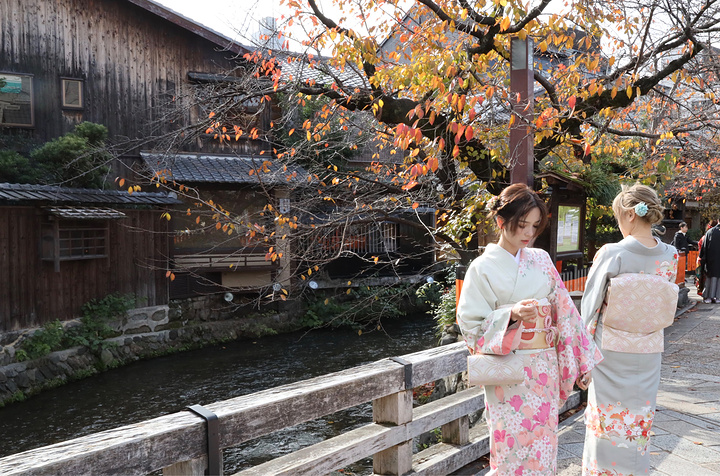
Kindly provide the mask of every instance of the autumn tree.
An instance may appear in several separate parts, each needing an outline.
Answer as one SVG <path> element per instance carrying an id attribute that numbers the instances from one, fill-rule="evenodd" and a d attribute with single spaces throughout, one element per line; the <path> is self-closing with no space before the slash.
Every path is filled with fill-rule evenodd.
<path id="1" fill-rule="evenodd" d="M 673 175 L 677 161 L 698 136 L 705 138 L 711 150 L 717 125 L 715 57 L 712 45 L 720 18 L 718 0 L 684 1 L 568 1 L 561 12 L 550 9 L 550 1 L 523 2 L 510 0 L 417 0 L 406 2 L 379 0 L 333 1 L 335 8 L 323 11 L 315 0 L 284 0 L 289 12 L 281 21 L 288 44 L 294 42 L 298 24 L 307 34 L 300 53 L 259 48 L 243 57 L 243 79 L 202 86 L 188 102 L 212 107 L 193 124 L 181 128 L 165 148 L 170 151 L 183 141 L 210 136 L 225 145 L 255 139 L 268 145 L 254 172 L 260 181 L 279 172 L 296 191 L 292 211 L 284 211 L 269 193 L 267 207 L 242 217 L 161 175 L 152 178 L 156 185 L 173 186 L 189 199 L 205 210 L 207 220 L 197 221 L 204 229 L 225 233 L 227 241 L 248 237 L 268 243 L 268 260 L 283 259 L 289 275 L 306 284 L 336 258 L 352 255 L 374 266 L 396 269 L 406 260 L 440 251 L 467 261 L 476 255 L 478 224 L 484 225 L 484 202 L 506 185 L 512 165 L 508 145 L 508 129 L 521 120 L 513 111 L 516 99 L 509 89 L 510 40 L 514 37 L 534 39 L 536 58 L 534 76 L 537 87 L 532 128 L 536 171 L 557 170 L 587 182 L 596 201 L 609 196 L 603 183 L 625 177 L 661 185 Z M 401 224 L 430 239 L 431 247 L 412 256 L 353 252 L 352 238 L 359 227 L 370 225 L 381 228 L 383 223 Z M 250 103 L 258 105 L 250 115 L 268 114 L 273 120 L 265 131 L 250 125 L 248 114 L 238 114 L 238 107 Z M 289 179 L 302 165 L 303 184 Z M 419 212 L 434 210 L 431 221 Z"/>
<path id="2" fill-rule="evenodd" d="M 537 2 L 440 0 L 418 0 L 406 3 L 379 0 L 335 1 L 336 9 L 322 11 L 316 1 L 285 0 L 292 13 L 287 16 L 285 36 L 292 39 L 292 25 L 300 23 L 307 29 L 306 54 L 276 61 L 273 87 L 286 90 L 292 81 L 301 102 L 320 96 L 333 100 L 324 113 L 367 111 L 377 120 L 377 135 L 404 152 L 405 168 L 397 173 L 398 184 L 414 204 L 429 196 L 447 214 L 442 223 L 456 223 L 462 217 L 479 217 L 485 191 L 496 193 L 508 181 L 508 129 L 517 118 L 512 112 L 514 98 L 509 89 L 509 45 L 512 37 L 532 37 L 537 47 L 535 78 L 542 91 L 536 98 L 534 123 L 536 169 L 553 167 L 585 175 L 601 159 L 621 174 L 657 183 L 669 178 L 677 154 L 667 152 L 684 148 L 692 133 L 717 127 L 717 108 L 707 107 L 702 113 L 690 107 L 693 100 L 707 100 L 714 106 L 715 75 L 697 75 L 711 70 L 713 41 L 720 18 L 717 1 L 576 1 L 568 3 L 562 15 L 549 10 L 549 0 Z M 322 142 L 327 121 L 319 117 L 302 125 L 309 141 Z M 643 159 L 629 167 L 623 157 L 627 151 L 637 151 Z M 267 62 L 265 52 L 260 50 L 250 59 Z"/>

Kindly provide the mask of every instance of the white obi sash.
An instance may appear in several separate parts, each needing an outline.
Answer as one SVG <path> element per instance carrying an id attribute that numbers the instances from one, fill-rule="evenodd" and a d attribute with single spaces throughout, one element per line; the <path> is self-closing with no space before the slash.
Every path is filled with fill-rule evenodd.
<path id="1" fill-rule="evenodd" d="M 631 353 L 657 353 L 664 351 L 664 336 L 663 329 L 671 325 L 674 319 L 677 304 L 679 287 L 662 276 L 639 273 L 624 273 L 611 279 L 606 298 L 606 304 L 602 317 L 603 332 L 601 346 L 603 350 Z"/>

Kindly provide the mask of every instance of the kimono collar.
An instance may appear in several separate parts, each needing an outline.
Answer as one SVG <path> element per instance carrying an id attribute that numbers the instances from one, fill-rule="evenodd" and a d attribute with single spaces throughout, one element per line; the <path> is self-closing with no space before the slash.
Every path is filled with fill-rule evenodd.
<path id="1" fill-rule="evenodd" d="M 663 242 L 656 237 L 654 238 L 658 244 L 654 247 L 650 248 L 642 244 L 635 238 L 630 235 L 619 242 L 619 245 L 634 253 L 642 255 L 651 256 L 662 255 L 666 252 L 666 247 Z"/>
<path id="2" fill-rule="evenodd" d="M 491 243 L 487 245 L 483 254 L 494 260 L 499 265 L 511 269 L 517 269 L 519 264 L 515 257 L 502 247 L 494 243 Z M 519 260 L 523 260 L 523 255 L 520 254 Z M 524 252 L 521 248 L 518 253 Z"/>

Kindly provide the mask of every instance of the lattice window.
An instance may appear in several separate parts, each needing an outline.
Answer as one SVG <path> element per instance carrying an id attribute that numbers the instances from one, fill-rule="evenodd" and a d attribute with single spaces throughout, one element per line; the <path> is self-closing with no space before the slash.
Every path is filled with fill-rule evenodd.
<path id="1" fill-rule="evenodd" d="M 362 224 L 352 225 L 346 228 L 337 228 L 331 234 L 321 237 L 317 241 L 317 245 L 326 253 L 336 253 L 339 251 L 353 253 L 361 255 L 372 254 L 391 253 L 397 251 L 397 227 L 395 223 L 388 222 L 378 223 Z"/>
<path id="2" fill-rule="evenodd" d="M 57 219 L 51 222 L 43 224 L 41 242 L 41 256 L 44 261 L 52 261 L 55 265 L 55 271 L 60 271 L 60 262 L 74 260 L 100 259 L 108 257 L 108 244 L 109 224 L 107 220 L 67 220 Z"/>

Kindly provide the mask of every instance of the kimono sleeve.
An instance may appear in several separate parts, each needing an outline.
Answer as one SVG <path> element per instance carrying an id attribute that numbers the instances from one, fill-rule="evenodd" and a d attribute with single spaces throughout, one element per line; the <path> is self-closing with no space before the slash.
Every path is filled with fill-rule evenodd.
<path id="1" fill-rule="evenodd" d="M 604 301 L 606 292 L 611 278 L 619 274 L 620 268 L 620 260 L 606 244 L 595 255 L 590 271 L 589 271 L 581 303 L 581 314 L 585 325 L 593 336 L 596 326 L 600 311 Z"/>
<path id="2" fill-rule="evenodd" d="M 519 326 L 509 330 L 511 306 L 498 306 L 498 298 L 490 285 L 489 276 L 481 270 L 482 265 L 480 259 L 476 259 L 469 267 L 466 273 L 457 310 L 457 321 L 468 346 L 472 352 L 487 354 L 508 354 L 518 346 L 521 336 Z"/>
<path id="3" fill-rule="evenodd" d="M 556 346 L 558 355 L 560 400 L 562 405 L 572 391 L 575 381 L 579 375 L 591 371 L 597 364 L 603 360 L 603 356 L 585 327 L 574 303 L 549 255 L 545 254 L 545 266 L 550 279 L 551 292 L 548 298 L 550 302 L 555 316 L 557 329 Z"/>

